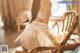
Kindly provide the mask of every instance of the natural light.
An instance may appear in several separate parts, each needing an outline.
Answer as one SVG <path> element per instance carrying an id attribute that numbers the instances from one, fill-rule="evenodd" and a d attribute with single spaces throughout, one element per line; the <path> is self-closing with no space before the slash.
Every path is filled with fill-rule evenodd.
<path id="1" fill-rule="evenodd" d="M 0 28 L 3 27 L 2 17 L 1 16 L 1 12 L 0 14 Z"/>
<path id="2" fill-rule="evenodd" d="M 61 17 L 59 16 L 63 16 L 64 12 L 66 12 L 67 8 L 66 9 L 66 4 L 60 3 L 57 2 L 62 1 L 64 0 L 51 0 L 52 5 L 51 10 L 51 14 L 52 14 L 50 18 L 51 19 Z M 63 33 L 61 32 L 58 33 L 58 32 L 61 28 L 58 30 L 58 26 L 55 26 L 53 29 L 54 21 L 51 21 L 50 19 L 49 23 L 49 28 L 53 34 L 54 33 L 57 37 L 58 34 L 61 34 Z M 59 24 L 61 24 L 60 22 Z M 62 27 L 62 26 L 61 25 L 61 27 Z"/>
<path id="3" fill-rule="evenodd" d="M 52 5 L 51 12 L 53 17 L 58 16 L 62 16 L 66 10 L 66 4 L 60 3 L 59 2 L 64 0 L 51 0 Z"/>

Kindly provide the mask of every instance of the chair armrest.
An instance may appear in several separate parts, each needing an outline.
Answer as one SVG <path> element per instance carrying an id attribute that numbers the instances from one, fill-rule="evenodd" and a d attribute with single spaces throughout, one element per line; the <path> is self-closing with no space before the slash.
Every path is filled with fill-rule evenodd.
<path id="1" fill-rule="evenodd" d="M 67 50 L 73 50 L 77 48 L 79 45 L 80 47 L 80 43 L 77 43 L 73 44 L 68 44 L 63 46 L 64 51 Z"/>

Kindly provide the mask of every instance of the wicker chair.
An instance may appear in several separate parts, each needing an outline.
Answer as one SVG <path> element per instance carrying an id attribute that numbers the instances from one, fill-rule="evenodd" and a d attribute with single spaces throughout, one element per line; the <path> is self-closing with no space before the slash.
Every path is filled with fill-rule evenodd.
<path id="1" fill-rule="evenodd" d="M 80 45 L 80 43 L 71 44 L 67 44 L 67 42 L 74 31 L 77 25 L 78 21 L 78 17 L 76 13 L 77 12 L 71 11 L 67 12 L 66 12 L 63 17 L 62 19 L 56 19 L 56 21 L 62 21 L 63 23 L 61 32 L 62 31 L 63 32 L 67 31 L 68 32 L 65 38 L 64 37 L 64 41 L 63 39 L 61 43 L 55 42 L 55 46 L 53 47 L 39 47 L 35 48 L 29 52 L 32 53 L 36 53 L 40 51 L 51 50 L 52 52 L 53 53 L 61 53 L 65 50 L 73 50 Z M 57 25 L 58 22 L 56 22 L 53 27 L 56 25 Z M 51 40 L 53 43 L 52 39 Z M 58 46 L 60 47 L 57 47 Z M 26 53 L 27 53 L 27 52 L 26 51 Z"/>
<path id="2" fill-rule="evenodd" d="M 43 46 L 44 47 L 38 47 L 31 50 L 28 50 L 24 49 L 24 51 L 20 52 L 22 51 L 16 51 L 16 53 L 37 53 L 43 51 L 49 50 L 53 53 L 63 53 L 63 51 L 68 50 L 73 50 L 80 45 L 80 43 L 70 44 L 67 43 L 67 42 L 70 38 L 70 37 L 74 31 L 77 25 L 78 21 L 78 17 L 76 13 L 77 12 L 72 11 L 66 12 L 63 17 L 64 18 L 54 20 L 56 21 L 54 25 L 53 24 L 53 28 L 55 25 L 58 25 L 58 20 L 60 23 L 60 20 L 63 24 L 62 25 L 62 30 L 60 31 L 65 32 L 67 31 L 68 32 L 66 36 L 64 34 L 65 38 L 62 40 L 63 41 L 59 43 L 55 41 L 54 44 L 53 48 L 52 45 L 51 47 L 47 47 Z M 49 39 L 53 42 L 52 38 L 50 36 Z"/>

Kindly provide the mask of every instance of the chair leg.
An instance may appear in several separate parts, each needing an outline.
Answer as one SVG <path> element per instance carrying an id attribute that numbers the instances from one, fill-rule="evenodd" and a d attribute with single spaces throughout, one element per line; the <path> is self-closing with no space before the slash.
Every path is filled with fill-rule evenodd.
<path id="1" fill-rule="evenodd" d="M 17 30 L 19 33 L 20 29 L 20 24 L 18 22 L 17 27 L 18 27 Z"/>

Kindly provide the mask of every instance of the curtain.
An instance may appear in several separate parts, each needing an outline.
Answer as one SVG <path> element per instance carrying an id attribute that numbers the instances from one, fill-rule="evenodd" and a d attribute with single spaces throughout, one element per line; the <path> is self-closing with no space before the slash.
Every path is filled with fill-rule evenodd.
<path id="1" fill-rule="evenodd" d="M 4 28 L 6 29 L 10 28 L 8 29 L 15 29 L 16 25 L 15 24 L 15 19 L 17 15 L 20 11 L 27 10 L 31 9 L 30 8 L 30 6 L 29 6 L 31 2 L 31 0 L 0 0 L 1 8 L 0 7 L 1 11 L 1 14 L 3 18 L 2 17 L 4 24 Z"/>

